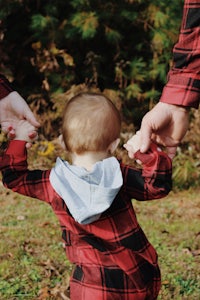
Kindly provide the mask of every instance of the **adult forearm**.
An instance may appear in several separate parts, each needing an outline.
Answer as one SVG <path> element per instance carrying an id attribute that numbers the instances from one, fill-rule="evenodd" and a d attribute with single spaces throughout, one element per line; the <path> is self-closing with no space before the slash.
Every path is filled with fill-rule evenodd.
<path id="1" fill-rule="evenodd" d="M 168 81 L 163 91 L 160 101 L 166 103 L 185 106 L 190 107 L 198 108 L 200 96 L 200 0 L 185 0 L 184 5 L 182 22 L 178 41 L 175 45 L 173 49 L 173 65 L 171 69 L 168 74 Z"/>

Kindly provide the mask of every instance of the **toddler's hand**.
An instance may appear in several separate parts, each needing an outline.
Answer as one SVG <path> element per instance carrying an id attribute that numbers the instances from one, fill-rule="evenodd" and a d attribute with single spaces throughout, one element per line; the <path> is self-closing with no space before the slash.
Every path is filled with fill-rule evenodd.
<path id="1" fill-rule="evenodd" d="M 124 144 L 124 148 L 128 151 L 128 155 L 130 158 L 134 158 L 134 154 L 140 149 L 141 143 L 141 136 L 139 131 L 137 132 L 136 133 L 133 137 L 132 137 Z"/>
<path id="2" fill-rule="evenodd" d="M 38 138 L 37 128 L 32 125 L 32 124 L 25 120 L 20 120 L 22 121 L 19 121 L 15 129 L 15 133 L 14 140 L 23 140 L 27 142 L 27 147 L 30 147 L 30 144 Z M 9 132 L 8 135 L 9 137 Z"/>

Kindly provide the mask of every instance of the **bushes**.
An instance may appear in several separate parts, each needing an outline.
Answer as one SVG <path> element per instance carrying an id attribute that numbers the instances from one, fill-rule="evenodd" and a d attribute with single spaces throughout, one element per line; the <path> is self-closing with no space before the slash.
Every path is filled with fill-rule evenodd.
<path id="1" fill-rule="evenodd" d="M 199 110 L 192 110 L 190 118 L 190 127 L 182 143 L 178 149 L 177 154 L 173 162 L 174 168 L 173 176 L 174 180 L 174 186 L 180 188 L 178 189 L 183 189 L 188 188 L 192 186 L 195 187 L 199 187 L 200 177 L 200 121 Z"/>
<path id="2" fill-rule="evenodd" d="M 191 187 L 198 187 L 200 180 L 200 123 L 199 110 L 191 110 L 190 119 L 190 127 L 183 141 L 177 150 L 177 154 L 173 161 L 173 184 L 174 190 L 187 189 Z M 38 111 L 35 111 L 38 116 L 40 123 L 42 124 L 40 137 L 43 140 L 54 140 L 56 147 L 51 151 L 51 155 L 46 155 L 46 149 L 49 147 L 43 147 L 44 154 L 42 156 L 53 163 L 57 154 L 61 155 L 58 144 L 56 140 L 59 134 L 59 130 L 61 126 L 61 118 L 63 109 L 66 102 L 67 101 L 78 92 L 88 90 L 87 85 L 76 85 L 66 92 L 60 95 L 54 94 L 51 100 L 53 104 L 51 111 L 44 111 L 39 114 Z M 107 89 L 103 91 L 115 104 L 121 112 L 122 118 L 122 125 L 121 142 L 117 154 L 120 157 L 125 161 L 129 161 L 125 150 L 123 149 L 123 145 L 137 129 L 132 122 L 127 122 L 124 112 L 126 108 L 119 92 Z M 91 88 L 90 91 L 98 92 L 99 90 L 95 88 Z M 43 102 L 39 99 L 37 108 L 40 112 L 40 107 L 39 102 Z M 33 111 L 37 107 L 32 107 Z M 50 146 L 50 142 L 46 143 Z M 41 157 L 40 153 L 38 157 Z"/>
<path id="3" fill-rule="evenodd" d="M 156 0 L 150 1 L 141 0 L 105 1 L 84 0 L 58 1 L 48 1 L 16 0 L 14 1 L 7 1 L 0 11 L 1 21 L 0 27 L 2 48 L 1 59 L 1 71 L 12 79 L 17 89 L 25 96 L 35 93 L 51 96 L 52 93 L 60 93 L 65 92 L 73 85 L 85 83 L 90 86 L 94 85 L 102 90 L 107 89 L 116 89 L 123 93 L 123 98 L 132 106 L 149 108 L 149 101 L 156 102 L 165 82 L 171 56 L 172 46 L 177 39 L 177 33 L 180 26 L 183 0 L 161 2 Z"/>
<path id="4" fill-rule="evenodd" d="M 177 40 L 181 19 L 183 0 L 169 1 L 147 1 L 143 0 L 103 1 L 90 0 L 50 1 L 14 0 L 5 2 L 0 11 L 0 40 L 1 44 L 0 53 L 1 57 L 0 72 L 4 73 L 12 81 L 14 86 L 28 101 L 33 111 L 38 115 L 42 125 L 41 136 L 43 140 L 52 140 L 59 134 L 60 123 L 64 102 L 76 92 L 87 89 L 103 91 L 120 105 L 124 127 L 123 132 L 135 130 L 129 125 L 134 124 L 136 131 L 139 127 L 143 116 L 158 100 L 166 80 L 166 76 L 171 60 L 172 46 Z M 199 146 L 197 126 L 199 114 L 192 116 L 191 129 L 183 143 L 180 154 L 174 161 L 175 173 L 175 181 L 178 186 L 186 187 L 199 178 Z M 186 185 L 182 183 L 186 181 Z"/>

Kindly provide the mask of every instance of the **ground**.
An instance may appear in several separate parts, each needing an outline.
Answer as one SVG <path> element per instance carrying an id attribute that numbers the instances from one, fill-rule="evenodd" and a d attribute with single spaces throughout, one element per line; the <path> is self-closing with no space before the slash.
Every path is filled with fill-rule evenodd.
<path id="1" fill-rule="evenodd" d="M 66 290 L 68 289 L 69 278 L 72 267 L 66 259 L 60 235 L 59 224 L 48 205 L 37 200 L 24 197 L 5 189 L 1 183 L 0 188 L 0 235 L 1 239 L 0 248 L 0 299 L 15 300 L 36 299 L 40 300 L 47 299 L 68 299 Z M 199 195 L 200 189 L 191 189 L 186 191 L 172 192 L 164 199 L 147 202 L 133 202 L 139 221 L 147 236 L 158 252 L 162 276 L 162 289 L 158 300 L 200 300 L 200 197 Z"/>

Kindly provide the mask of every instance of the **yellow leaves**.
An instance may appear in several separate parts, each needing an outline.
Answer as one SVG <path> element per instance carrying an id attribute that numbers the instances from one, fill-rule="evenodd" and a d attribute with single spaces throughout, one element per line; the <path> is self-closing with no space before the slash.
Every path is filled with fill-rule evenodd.
<path id="1" fill-rule="evenodd" d="M 150 4 L 148 8 L 148 16 L 150 23 L 154 25 L 155 28 L 159 28 L 164 25 L 165 25 L 168 19 L 168 15 L 164 14 L 160 9 L 161 8 L 154 5 L 155 4 Z"/>
<path id="2" fill-rule="evenodd" d="M 51 43 L 48 47 L 48 49 L 43 47 L 41 41 L 36 41 L 38 42 L 32 43 L 32 47 L 35 51 L 35 57 L 31 57 L 31 64 L 36 67 L 39 71 L 45 75 L 42 84 L 42 88 L 46 91 L 50 92 L 50 84 L 48 78 L 49 73 L 53 71 L 58 71 L 62 70 L 64 63 L 64 66 L 69 67 L 73 67 L 74 65 L 74 60 L 72 56 L 63 49 L 59 49 L 55 44 L 56 43 Z M 62 62 L 61 63 L 60 57 L 62 58 Z"/>
<path id="3" fill-rule="evenodd" d="M 74 65 L 74 61 L 72 56 L 65 51 L 67 50 L 62 49 L 58 49 L 54 43 L 51 43 L 48 49 L 42 47 L 42 45 L 40 41 L 39 41 L 32 44 L 32 48 L 36 51 L 36 57 L 31 59 L 32 65 L 37 65 L 39 68 L 40 72 L 44 72 L 46 70 L 57 70 L 59 67 L 58 57 L 62 57 L 63 61 L 66 66 L 72 66 Z"/>
<path id="4" fill-rule="evenodd" d="M 142 92 L 140 87 L 139 84 L 135 83 L 131 83 L 131 84 L 127 86 L 126 91 L 127 100 L 128 99 L 135 98 L 139 101 L 141 97 L 141 92 Z"/>
<path id="5" fill-rule="evenodd" d="M 73 66 L 74 64 L 74 62 L 73 57 L 64 50 L 62 49 L 58 49 L 54 43 L 52 43 L 50 49 L 50 53 L 54 56 L 59 56 L 63 58 L 63 61 L 66 66 Z"/>
<path id="6" fill-rule="evenodd" d="M 60 55 L 63 59 L 65 65 L 68 66 L 74 66 L 74 61 L 72 56 L 65 52 L 64 52 L 61 54 Z"/>
<path id="7" fill-rule="evenodd" d="M 153 33 L 155 34 L 154 35 L 152 39 L 152 44 L 154 48 L 154 50 L 159 51 L 157 52 L 161 54 L 163 50 L 163 48 L 165 41 L 165 36 L 162 32 L 158 31 L 157 31 Z"/>
<path id="8" fill-rule="evenodd" d="M 95 13 L 93 12 L 81 12 L 74 15 L 74 16 L 72 20 L 72 25 L 78 29 L 78 30 L 81 34 L 83 39 L 90 38 L 94 37 L 97 28 L 99 24 L 98 19 Z"/>
<path id="9" fill-rule="evenodd" d="M 115 90 L 109 89 L 105 89 L 103 93 L 114 103 L 117 108 L 117 109 L 121 111 L 122 105 L 122 99 L 120 97 L 120 92 Z"/>
<path id="10" fill-rule="evenodd" d="M 149 27 L 152 27 L 152 34 L 153 32 L 152 40 L 151 42 L 153 47 L 154 53 L 158 51 L 159 55 L 162 53 L 164 48 L 168 46 L 169 42 L 169 39 L 167 29 L 167 22 L 169 22 L 169 18 L 168 14 L 160 10 L 162 8 L 153 4 L 150 4 L 147 11 L 147 20 Z"/>
<path id="11" fill-rule="evenodd" d="M 38 42 L 32 43 L 32 48 L 36 51 L 40 49 L 41 49 L 41 41 L 36 41 Z"/>
<path id="12" fill-rule="evenodd" d="M 53 143 L 49 141 L 42 141 L 40 142 L 39 142 L 37 146 L 38 154 L 38 155 L 43 156 L 52 156 L 50 155 L 54 154 L 54 152 L 55 148 Z"/>

